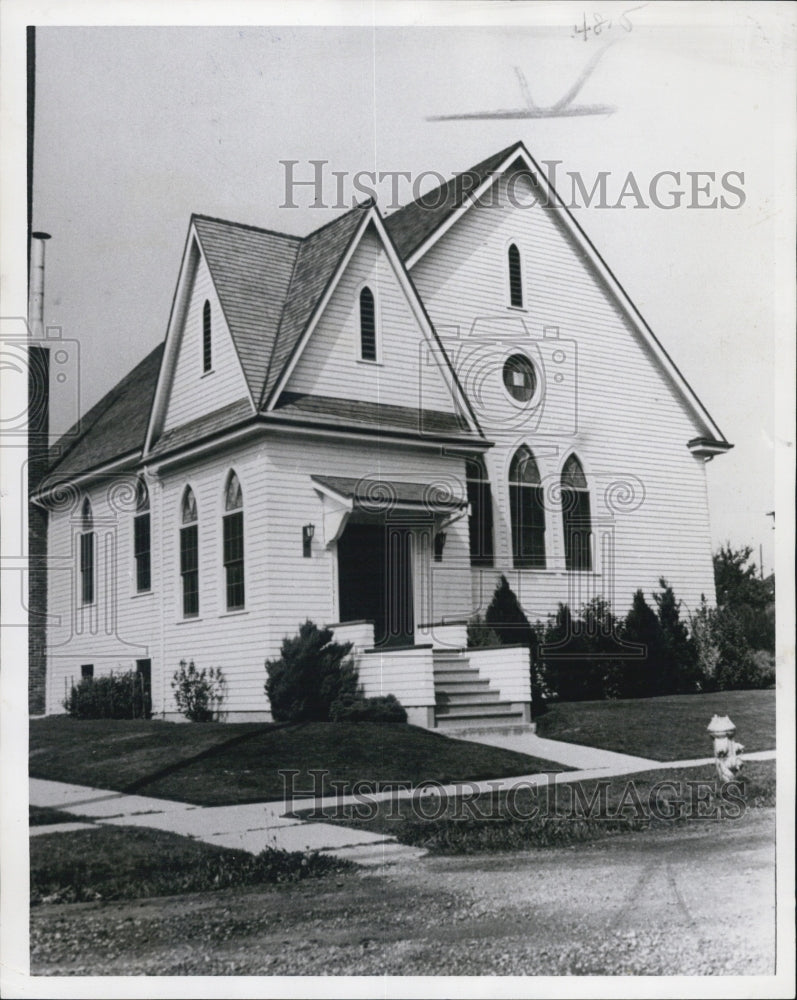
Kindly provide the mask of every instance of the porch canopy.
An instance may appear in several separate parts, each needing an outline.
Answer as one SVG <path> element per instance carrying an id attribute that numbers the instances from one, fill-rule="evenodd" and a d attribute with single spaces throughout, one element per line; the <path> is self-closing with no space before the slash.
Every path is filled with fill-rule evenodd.
<path id="1" fill-rule="evenodd" d="M 412 515 L 433 524 L 438 531 L 467 512 L 468 502 L 464 486 L 453 477 L 422 483 L 382 477 L 350 477 L 313 475 L 311 479 L 324 504 L 324 543 L 328 546 L 338 540 L 350 518 L 389 521 L 392 516 L 404 517 Z"/>

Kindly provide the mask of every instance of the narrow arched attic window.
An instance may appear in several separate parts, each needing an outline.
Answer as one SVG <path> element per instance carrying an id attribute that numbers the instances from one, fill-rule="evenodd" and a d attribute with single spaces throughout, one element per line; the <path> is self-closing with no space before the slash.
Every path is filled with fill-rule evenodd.
<path id="1" fill-rule="evenodd" d="M 211 308 L 209 300 L 206 300 L 203 307 L 202 328 L 202 355 L 203 373 L 207 373 L 211 371 L 212 367 L 212 335 Z"/>
<path id="2" fill-rule="evenodd" d="M 544 569 L 546 565 L 545 542 L 545 517 L 544 494 L 538 467 L 532 452 L 525 446 L 521 446 L 515 454 L 510 465 L 509 482 L 513 561 L 514 568 Z"/>
<path id="3" fill-rule="evenodd" d="M 151 587 L 151 545 L 150 504 L 149 495 L 146 483 L 143 477 L 139 477 L 136 486 L 136 515 L 134 519 L 134 554 L 136 569 L 136 589 L 138 593 L 150 591 Z"/>
<path id="4" fill-rule="evenodd" d="M 226 603 L 228 611 L 243 609 L 245 605 L 244 566 L 243 499 L 239 480 L 235 472 L 230 470 L 225 487 L 225 514 L 223 518 L 223 559 L 225 571 Z"/>
<path id="5" fill-rule="evenodd" d="M 376 317 L 374 296 L 369 287 L 365 286 L 361 290 L 359 298 L 360 326 L 360 358 L 365 361 L 377 361 Z"/>
<path id="6" fill-rule="evenodd" d="M 186 486 L 182 499 L 181 508 L 180 551 L 180 569 L 182 588 L 183 618 L 197 617 L 199 612 L 198 542 L 197 508 L 195 498 L 190 486 Z"/>
<path id="7" fill-rule="evenodd" d="M 521 261 L 520 253 L 516 244 L 512 243 L 509 247 L 508 252 L 508 271 L 510 298 L 510 305 L 519 308 L 523 307 L 523 295 Z"/>
<path id="8" fill-rule="evenodd" d="M 478 457 L 466 458 L 466 479 L 468 503 L 470 510 L 469 525 L 470 561 L 472 566 L 493 566 L 493 524 L 491 487 L 483 460 Z"/>
<path id="9" fill-rule="evenodd" d="M 93 529 L 93 515 L 90 501 L 87 496 L 83 502 L 81 514 L 81 532 L 79 540 L 79 560 L 81 604 L 86 605 L 94 603 L 95 595 L 95 537 Z"/>
<path id="10" fill-rule="evenodd" d="M 574 571 L 590 571 L 592 566 L 591 551 L 591 519 L 589 490 L 583 468 L 577 456 L 573 453 L 565 462 L 561 477 L 561 495 L 566 569 Z"/>

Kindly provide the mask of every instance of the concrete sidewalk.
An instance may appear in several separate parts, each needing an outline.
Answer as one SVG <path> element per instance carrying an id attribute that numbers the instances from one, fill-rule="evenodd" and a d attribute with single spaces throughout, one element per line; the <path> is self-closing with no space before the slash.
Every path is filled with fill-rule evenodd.
<path id="1" fill-rule="evenodd" d="M 89 821 L 30 827 L 31 836 L 99 825 L 143 826 L 172 832 L 213 844 L 257 853 L 269 847 L 293 851 L 317 850 L 367 865 L 380 865 L 420 857 L 425 851 L 398 843 L 393 837 L 329 823 L 303 821 L 286 814 L 301 809 L 329 810 L 362 803 L 355 795 L 215 807 L 204 807 L 180 802 L 30 778 L 30 805 L 63 809 Z M 581 759 L 595 761 L 600 765 L 568 772 L 540 773 L 481 781 L 466 781 L 424 791 L 386 791 L 369 796 L 374 802 L 421 796 L 422 801 L 437 796 L 453 797 L 542 785 L 568 783 L 640 772 L 713 764 L 713 757 L 671 762 L 658 762 L 612 753 L 613 762 L 599 750 L 591 757 L 586 753 Z M 745 754 L 745 761 L 775 759 L 775 750 Z M 546 745 L 555 741 L 537 740 Z M 589 752 L 592 748 L 577 748 Z"/>

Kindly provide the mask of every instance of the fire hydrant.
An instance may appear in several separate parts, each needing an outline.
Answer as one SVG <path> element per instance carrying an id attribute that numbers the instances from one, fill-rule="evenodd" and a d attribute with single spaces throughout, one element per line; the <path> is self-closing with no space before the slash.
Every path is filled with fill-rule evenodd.
<path id="1" fill-rule="evenodd" d="M 715 764 L 719 778 L 724 782 L 731 781 L 736 778 L 743 765 L 741 753 L 745 747 L 733 740 L 736 728 L 728 716 L 722 716 L 714 715 L 707 729 L 713 741 Z"/>

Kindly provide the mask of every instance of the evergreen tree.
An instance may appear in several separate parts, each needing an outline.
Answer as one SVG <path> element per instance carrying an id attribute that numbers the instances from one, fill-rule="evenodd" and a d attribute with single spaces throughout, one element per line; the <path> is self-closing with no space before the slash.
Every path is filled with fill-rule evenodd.
<path id="1" fill-rule="evenodd" d="M 698 682 L 697 651 L 695 644 L 690 637 L 686 625 L 680 618 L 680 601 L 676 600 L 673 590 L 662 577 L 658 583 L 662 589 L 660 593 L 654 594 L 661 637 L 661 658 L 659 678 L 659 694 L 678 693 L 691 693 L 696 691 Z"/>
<path id="2" fill-rule="evenodd" d="M 630 658 L 624 661 L 622 673 L 623 679 L 623 697 L 644 697 L 656 693 L 658 686 L 657 678 L 661 669 L 661 640 L 659 620 L 647 602 L 641 589 L 637 589 L 633 597 L 632 606 L 625 619 L 623 637 L 626 644 L 635 644 L 643 647 L 639 657 Z"/>

